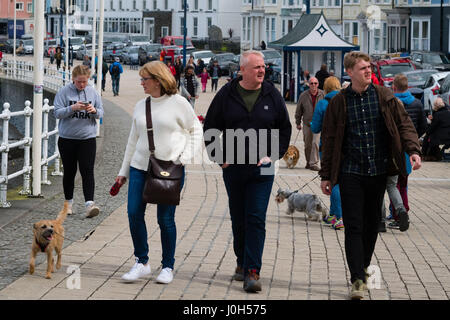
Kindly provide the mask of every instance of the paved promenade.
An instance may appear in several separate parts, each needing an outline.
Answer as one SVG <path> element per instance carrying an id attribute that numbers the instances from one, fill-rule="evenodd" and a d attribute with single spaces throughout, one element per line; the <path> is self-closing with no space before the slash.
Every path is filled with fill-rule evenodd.
<path id="1" fill-rule="evenodd" d="M 68 217 L 65 223 L 66 232 L 61 269 L 55 272 L 51 280 L 45 279 L 46 260 L 40 253 L 34 276 L 27 273 L 33 222 L 45 218 L 54 218 L 64 202 L 60 177 L 51 177 L 53 186 L 43 186 L 44 199 L 13 200 L 13 208 L 0 210 L 0 217 L 6 210 L 17 210 L 17 217 L 0 225 L 0 299 L 87 299 L 92 300 L 115 299 L 131 300 L 158 299 L 187 299 L 240 300 L 255 299 L 346 300 L 351 287 L 345 255 L 343 230 L 337 231 L 317 222 L 307 221 L 303 214 L 285 215 L 286 202 L 278 206 L 273 199 L 279 187 L 297 189 L 313 179 L 317 173 L 305 169 L 302 135 L 296 140 L 296 146 L 302 151 L 301 159 L 295 169 L 287 169 L 284 162 L 280 162 L 280 169 L 276 177 L 267 214 L 266 239 L 261 276 L 263 291 L 257 294 L 248 294 L 243 291 L 242 284 L 231 279 L 235 266 L 227 199 L 220 168 L 216 165 L 188 165 L 186 173 L 186 180 L 181 203 L 176 212 L 177 232 L 177 243 L 174 281 L 168 285 L 156 284 L 155 279 L 159 273 L 161 257 L 160 235 L 154 205 L 149 205 L 146 216 L 148 231 L 152 274 L 133 284 L 123 283 L 120 278 L 134 263 L 133 249 L 126 212 L 126 187 L 113 199 L 108 192 L 120 167 L 130 127 L 132 111 L 136 102 L 144 97 L 137 71 L 125 66 L 125 72 L 120 83 L 120 95 L 113 98 L 109 74 L 107 80 L 107 89 L 103 96 L 106 114 L 98 144 L 96 171 L 96 201 L 101 207 L 101 215 L 92 219 L 84 219 L 83 202 L 80 179 L 76 185 L 76 213 Z M 450 196 L 450 163 L 425 162 L 420 170 L 412 174 L 409 179 L 410 229 L 404 233 L 390 229 L 379 236 L 372 264 L 379 268 L 379 287 L 366 293 L 366 299 L 378 300 L 397 299 L 415 299 L 448 300 L 450 295 L 450 256 L 449 252 Z M 197 114 L 205 115 L 213 94 L 201 93 L 195 108 Z M 320 179 L 315 179 L 303 191 L 317 194 L 328 206 L 329 198 L 320 192 Z M 295 104 L 288 104 L 291 121 L 294 127 Z M 86 241 L 75 243 L 88 232 L 96 230 Z M 296 138 L 297 130 L 293 130 L 292 142 Z"/>

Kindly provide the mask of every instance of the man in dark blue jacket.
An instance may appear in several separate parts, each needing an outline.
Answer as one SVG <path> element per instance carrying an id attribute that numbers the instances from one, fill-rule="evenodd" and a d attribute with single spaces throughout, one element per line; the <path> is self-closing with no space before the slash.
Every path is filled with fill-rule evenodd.
<path id="1" fill-rule="evenodd" d="M 256 292 L 261 290 L 261 284 L 259 280 L 265 239 L 265 227 L 266 213 L 274 179 L 274 162 L 282 157 L 288 148 L 291 134 L 291 125 L 284 101 L 280 93 L 270 82 L 264 81 L 265 70 L 264 57 L 261 52 L 253 50 L 242 53 L 240 64 L 242 76 L 233 80 L 220 89 L 211 103 L 204 122 L 204 135 L 209 157 L 223 168 L 223 177 L 228 196 L 234 242 L 234 251 L 237 258 L 237 265 L 233 279 L 244 282 L 244 290 L 248 292 Z M 222 145 L 219 137 L 222 132 Z"/>

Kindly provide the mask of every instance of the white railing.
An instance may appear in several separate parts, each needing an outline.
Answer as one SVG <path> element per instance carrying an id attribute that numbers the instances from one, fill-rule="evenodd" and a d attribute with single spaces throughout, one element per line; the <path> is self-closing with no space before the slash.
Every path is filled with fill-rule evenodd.
<path id="1" fill-rule="evenodd" d="M 31 117 L 34 111 L 30 108 L 31 102 L 27 100 L 23 111 L 11 112 L 9 103 L 4 103 L 2 112 L 0 118 L 3 122 L 3 137 L 0 149 L 2 156 L 0 183 L 0 207 L 10 207 L 11 205 L 7 200 L 7 193 L 8 181 L 19 176 L 23 175 L 23 188 L 19 193 L 23 195 L 27 195 L 31 194 L 30 183 L 31 170 L 30 159 L 30 151 L 32 140 L 30 133 L 30 129 Z M 62 175 L 60 168 L 60 160 L 58 148 L 58 120 L 57 118 L 54 130 L 48 132 L 48 116 L 50 111 L 54 109 L 54 106 L 49 106 L 49 100 L 44 98 L 44 105 L 42 110 L 43 114 L 43 131 L 41 136 L 43 149 L 41 162 L 42 172 L 41 184 L 52 184 L 48 179 L 48 166 L 49 162 L 55 160 L 53 175 Z M 8 154 L 11 148 L 23 147 L 24 151 L 24 163 L 22 169 L 9 175 L 8 174 Z M 13 117 L 19 117 L 24 116 L 25 125 L 24 126 L 24 136 L 20 141 L 9 142 L 9 120 Z M 55 152 L 48 158 L 48 140 L 51 135 L 56 135 L 55 142 Z"/>
<path id="2" fill-rule="evenodd" d="M 32 61 L 25 61 L 3 60 L 0 65 L 5 77 L 17 80 L 26 81 L 32 84 L 33 80 L 33 75 L 34 67 Z M 71 80 L 71 71 L 67 72 L 62 69 L 58 70 L 54 67 L 44 66 L 44 87 L 57 91 L 67 83 Z"/>

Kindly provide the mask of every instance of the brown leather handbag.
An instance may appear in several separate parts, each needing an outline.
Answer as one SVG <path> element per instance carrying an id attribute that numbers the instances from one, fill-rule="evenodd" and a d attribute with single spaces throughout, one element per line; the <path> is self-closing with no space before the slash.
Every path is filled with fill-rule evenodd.
<path id="1" fill-rule="evenodd" d="M 145 203 L 172 205 L 178 205 L 180 200 L 181 184 L 181 179 L 183 175 L 183 165 L 174 163 L 171 161 L 166 161 L 155 158 L 154 153 L 155 149 L 151 113 L 151 99 L 149 96 L 146 100 L 146 115 L 147 129 L 149 144 L 150 155 L 147 173 L 147 176 L 144 188 L 142 198 Z"/>

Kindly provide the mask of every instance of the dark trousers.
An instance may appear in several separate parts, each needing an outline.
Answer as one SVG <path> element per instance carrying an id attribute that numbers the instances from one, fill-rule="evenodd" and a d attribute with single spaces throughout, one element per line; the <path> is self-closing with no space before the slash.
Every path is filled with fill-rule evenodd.
<path id="1" fill-rule="evenodd" d="M 259 275 L 262 263 L 262 258 L 265 240 L 265 230 L 266 212 L 274 179 L 274 174 L 261 174 L 262 168 L 255 165 L 231 165 L 223 170 L 223 177 L 229 200 L 229 208 L 232 222 L 233 242 L 234 251 L 237 258 L 237 265 L 242 266 L 246 275 L 249 269 L 255 269 Z"/>
<path id="2" fill-rule="evenodd" d="M 219 81 L 218 77 L 217 79 L 212 78 L 211 90 L 213 91 L 215 87 L 215 91 L 217 91 L 218 83 L 218 79 Z"/>
<path id="3" fill-rule="evenodd" d="M 96 138 L 82 140 L 68 139 L 59 137 L 58 146 L 61 157 L 64 170 L 63 179 L 63 187 L 66 201 L 73 199 L 74 186 L 74 182 L 77 170 L 77 166 L 79 166 L 82 182 L 83 192 L 85 201 L 94 201 L 94 195 L 95 186 L 94 175 L 94 167 L 96 152 Z"/>
<path id="4" fill-rule="evenodd" d="M 351 276 L 352 283 L 358 279 L 365 281 L 365 276 L 364 269 L 369 266 L 374 251 L 377 238 L 379 225 L 381 221 L 381 207 L 386 187 L 386 175 L 372 176 L 372 177 L 353 174 L 340 174 L 339 181 L 342 207 L 343 221 L 345 228 L 345 248 L 347 261 Z"/>
<path id="5" fill-rule="evenodd" d="M 112 77 L 112 86 L 113 92 L 115 95 L 119 94 L 119 89 L 120 77 L 116 76 L 112 76 L 111 79 Z"/>

